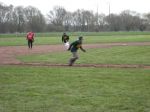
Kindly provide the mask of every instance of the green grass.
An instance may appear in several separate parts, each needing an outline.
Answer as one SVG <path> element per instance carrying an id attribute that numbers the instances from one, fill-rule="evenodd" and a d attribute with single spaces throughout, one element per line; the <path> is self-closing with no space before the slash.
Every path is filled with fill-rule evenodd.
<path id="1" fill-rule="evenodd" d="M 84 43 L 104 43 L 119 42 L 148 42 L 149 41 L 150 43 L 150 36 L 148 35 L 121 35 L 117 36 L 93 36 L 85 37 L 84 39 Z"/>
<path id="2" fill-rule="evenodd" d="M 150 65 L 150 54 L 149 49 L 150 51 L 150 46 L 121 46 L 119 47 L 106 48 L 92 49 L 87 49 L 87 50 L 86 54 L 79 50 L 79 53 L 78 53 L 80 57 L 78 61 L 75 63 L 82 64 L 141 64 Z M 41 62 L 58 63 L 68 63 L 69 58 L 73 57 L 72 56 L 72 55 L 69 51 L 65 51 L 65 52 L 52 53 L 39 55 L 35 54 L 37 55 L 22 56 L 16 57 L 19 59 L 25 62 Z"/>
<path id="3" fill-rule="evenodd" d="M 90 68 L 66 68 L 68 67 L 61 68 L 39 67 L 35 67 L 5 66 L 1 66 L 0 73 L 0 112 L 149 112 L 150 110 L 150 99 L 149 101 L 150 95 L 150 70 L 142 69 L 112 69 L 106 68 L 108 69 Z"/>
<path id="4" fill-rule="evenodd" d="M 94 33 L 93 36 L 89 36 L 88 34 L 88 36 L 82 35 L 84 38 L 84 43 L 88 44 L 95 43 L 103 43 L 120 42 L 147 42 L 149 41 L 150 43 L 150 35 L 137 35 L 139 34 L 135 35 L 110 35 L 112 36 L 108 35 L 104 36 L 100 35 L 98 36 L 94 36 Z M 27 41 L 25 37 L 16 37 L 10 38 L 12 37 L 6 38 L 2 38 L 1 36 L 0 41 L 0 46 L 14 46 L 27 45 Z M 63 43 L 61 41 L 61 34 L 60 36 L 46 37 L 35 37 L 35 40 L 34 45 L 43 45 L 47 44 L 45 45 L 55 44 L 59 44 Z M 79 37 L 77 36 L 70 36 L 70 43 L 77 39 Z"/>
<path id="5" fill-rule="evenodd" d="M 120 32 L 66 32 L 68 35 L 73 36 L 82 36 L 80 35 L 89 36 L 110 36 L 125 35 L 150 35 L 150 32 L 146 31 L 142 32 L 138 31 L 133 31 L 127 32 L 123 31 L 125 32 L 118 31 Z M 58 37 L 62 35 L 64 33 L 62 32 L 52 32 L 38 33 L 35 32 L 37 38 L 38 37 Z M 5 34 L 0 34 L 0 38 L 8 38 L 12 37 L 10 38 L 19 37 L 25 37 L 26 35 L 26 33 L 9 33 Z"/>
<path id="6" fill-rule="evenodd" d="M 149 112 L 150 110 L 150 70 L 146 69 L 125 69 L 97 68 L 59 67 L 48 67 L 6 66 L 0 65 L 0 112 Z M 92 49 L 87 49 L 86 53 L 79 51 L 80 59 L 75 63 L 80 64 L 86 64 L 90 63 L 103 64 L 143 64 L 150 65 L 150 51 L 149 53 L 150 46 L 121 46 L 119 47 L 106 48 Z M 127 32 L 129 33 L 121 32 L 110 32 L 90 33 L 92 32 L 84 33 L 83 32 L 73 33 L 69 32 L 71 42 L 75 40 L 79 35 L 84 35 L 84 44 L 91 43 L 119 42 L 143 42 L 150 41 L 150 32 Z M 71 53 L 67 51 L 63 51 L 65 52 L 51 53 L 39 55 L 23 56 L 16 57 L 25 62 L 37 62 L 60 63 L 68 63 L 69 58 L 71 57 Z M 57 44 L 61 44 L 61 33 L 41 34 L 36 35 L 36 36 L 34 45 Z M 23 34 L 20 36 L 16 36 L 10 35 L 0 35 L 0 46 L 5 46 L 26 45 L 27 43 Z"/>

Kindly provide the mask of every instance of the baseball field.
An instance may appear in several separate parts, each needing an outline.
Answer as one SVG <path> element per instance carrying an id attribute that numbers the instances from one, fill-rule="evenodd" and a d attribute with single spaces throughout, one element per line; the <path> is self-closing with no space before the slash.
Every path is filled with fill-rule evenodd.
<path id="1" fill-rule="evenodd" d="M 70 51 L 65 50 L 62 42 L 61 41 L 61 33 L 56 33 L 36 34 L 33 49 L 28 49 L 25 34 L 0 34 L 0 112 L 149 112 L 150 110 L 150 44 L 150 32 L 99 32 L 101 33 L 91 32 L 84 33 L 78 32 L 77 33 L 67 32 L 70 36 L 70 43 L 77 39 L 81 34 L 84 38 L 83 43 L 83 47 L 87 52 L 85 53 L 79 50 L 79 58 L 73 66 L 68 66 L 68 62 L 72 55 L 71 55 Z"/>

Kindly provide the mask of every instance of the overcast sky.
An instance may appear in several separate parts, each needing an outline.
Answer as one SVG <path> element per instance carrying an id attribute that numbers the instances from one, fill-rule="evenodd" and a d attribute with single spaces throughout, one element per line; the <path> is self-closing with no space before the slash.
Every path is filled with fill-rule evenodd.
<path id="1" fill-rule="evenodd" d="M 124 10 L 128 10 L 135 11 L 139 13 L 149 13 L 150 11 L 150 0 L 0 0 L 0 2 L 5 4 L 8 5 L 12 4 L 12 5 L 16 6 L 20 6 L 20 5 L 25 7 L 30 5 L 35 7 L 37 8 L 45 15 L 51 10 L 53 10 L 53 7 L 56 6 L 60 6 L 64 7 L 67 11 L 71 11 L 72 12 L 77 10 L 78 9 L 93 10 L 91 11 L 97 12 L 97 8 L 99 13 L 103 13 L 107 15 L 109 14 L 109 5 L 110 7 L 110 13 L 113 13 L 118 14 L 122 11 Z"/>

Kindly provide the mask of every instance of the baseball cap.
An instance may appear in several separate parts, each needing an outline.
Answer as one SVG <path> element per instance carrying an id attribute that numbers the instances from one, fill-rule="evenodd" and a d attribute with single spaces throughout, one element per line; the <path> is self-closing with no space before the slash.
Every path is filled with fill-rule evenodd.
<path id="1" fill-rule="evenodd" d="M 82 40 L 84 38 L 81 36 L 77 39 Z"/>

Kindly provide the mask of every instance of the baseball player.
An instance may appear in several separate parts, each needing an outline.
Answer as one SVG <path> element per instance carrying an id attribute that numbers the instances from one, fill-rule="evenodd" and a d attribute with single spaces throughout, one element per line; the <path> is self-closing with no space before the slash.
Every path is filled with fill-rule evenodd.
<path id="1" fill-rule="evenodd" d="M 69 36 L 65 33 L 63 33 L 62 38 L 62 42 L 64 43 L 65 49 L 68 49 L 69 47 Z"/>
<path id="2" fill-rule="evenodd" d="M 69 50 L 70 50 L 73 56 L 74 57 L 70 58 L 69 62 L 69 66 L 72 66 L 74 63 L 79 57 L 77 52 L 79 48 L 84 52 L 86 52 L 86 50 L 82 48 L 82 45 L 83 37 L 81 36 L 78 38 L 79 39 L 71 43 L 68 49 Z"/>
<path id="3" fill-rule="evenodd" d="M 28 32 L 26 38 L 28 41 L 28 48 L 31 49 L 32 49 L 33 44 L 34 40 L 34 33 L 32 32 Z"/>

